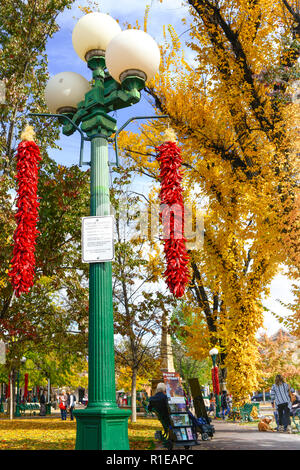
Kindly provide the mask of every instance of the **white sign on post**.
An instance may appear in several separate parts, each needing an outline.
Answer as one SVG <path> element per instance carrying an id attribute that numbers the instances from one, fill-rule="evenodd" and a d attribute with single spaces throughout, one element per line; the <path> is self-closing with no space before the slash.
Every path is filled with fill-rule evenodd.
<path id="1" fill-rule="evenodd" d="M 91 216 L 82 218 L 82 262 L 87 263 L 109 262 L 114 259 L 114 216 Z"/>

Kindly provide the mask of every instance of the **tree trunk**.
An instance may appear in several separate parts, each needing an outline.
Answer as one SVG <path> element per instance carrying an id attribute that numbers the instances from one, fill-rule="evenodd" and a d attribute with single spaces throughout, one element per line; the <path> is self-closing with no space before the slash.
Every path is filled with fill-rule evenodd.
<path id="1" fill-rule="evenodd" d="M 220 389 L 221 391 L 225 390 L 227 391 L 226 381 L 227 379 L 227 367 L 224 366 L 225 361 L 226 357 L 226 353 L 220 353 L 219 356 L 219 375 Z"/>
<path id="2" fill-rule="evenodd" d="M 137 375 L 137 371 L 138 370 L 134 369 L 132 371 L 132 375 L 131 394 L 131 405 L 132 409 L 131 422 L 136 422 L 137 418 L 136 407 L 136 391 Z"/>

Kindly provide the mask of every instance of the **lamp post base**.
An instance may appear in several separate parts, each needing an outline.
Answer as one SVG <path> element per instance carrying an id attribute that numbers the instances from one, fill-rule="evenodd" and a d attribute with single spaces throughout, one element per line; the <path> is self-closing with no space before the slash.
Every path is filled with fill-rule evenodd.
<path id="1" fill-rule="evenodd" d="M 129 450 L 128 429 L 128 419 L 131 413 L 130 410 L 121 409 L 117 407 L 87 407 L 86 409 L 80 410 L 74 410 L 74 415 L 76 418 L 77 426 L 76 443 L 75 450 Z"/>
<path id="2" fill-rule="evenodd" d="M 20 405 L 18 404 L 17 403 L 16 408 L 14 415 L 15 417 L 19 417 L 21 416 L 20 409 Z"/>
<path id="3" fill-rule="evenodd" d="M 51 403 L 47 403 L 46 406 L 46 415 L 51 415 Z"/>

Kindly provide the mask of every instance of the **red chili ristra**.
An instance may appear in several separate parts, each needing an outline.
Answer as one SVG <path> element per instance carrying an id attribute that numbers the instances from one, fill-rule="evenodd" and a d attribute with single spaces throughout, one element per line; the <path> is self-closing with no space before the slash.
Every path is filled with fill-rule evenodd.
<path id="1" fill-rule="evenodd" d="M 39 148 L 33 141 L 23 141 L 18 145 L 17 156 L 17 174 L 16 179 L 18 180 L 17 201 L 17 213 L 16 215 L 17 227 L 14 233 L 14 240 L 13 257 L 11 261 L 11 268 L 8 274 L 16 296 L 19 297 L 23 292 L 28 293 L 33 284 L 35 269 L 35 251 L 36 239 L 39 233 L 37 229 L 38 213 L 39 204 L 37 195 L 38 173 L 39 168 L 38 163 L 41 159 Z"/>
<path id="2" fill-rule="evenodd" d="M 160 219 L 163 223 L 164 243 L 164 250 L 167 267 L 164 275 L 167 284 L 171 292 L 177 297 L 183 297 L 186 286 L 190 280 L 188 268 L 189 258 L 186 250 L 184 232 L 184 209 L 181 184 L 182 178 L 181 166 L 182 162 L 181 151 L 175 142 L 168 141 L 156 148 L 158 154 L 157 159 L 160 165 L 160 177 L 161 185 L 160 196 L 161 204 L 165 205 L 160 212 Z"/>

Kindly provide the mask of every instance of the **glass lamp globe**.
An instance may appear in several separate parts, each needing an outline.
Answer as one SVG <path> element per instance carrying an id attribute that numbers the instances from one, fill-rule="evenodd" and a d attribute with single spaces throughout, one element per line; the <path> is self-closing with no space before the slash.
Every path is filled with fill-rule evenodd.
<path id="1" fill-rule="evenodd" d="M 160 62 L 160 53 L 158 45 L 150 35 L 141 30 L 128 29 L 115 36 L 110 42 L 107 47 L 105 57 L 107 67 L 110 74 L 116 81 L 120 83 L 128 76 L 141 76 L 145 81 L 151 79 L 158 70 Z"/>
<path id="2" fill-rule="evenodd" d="M 215 356 L 218 355 L 219 352 L 217 348 L 214 348 L 210 350 L 209 353 L 211 356 Z"/>
<path id="3" fill-rule="evenodd" d="M 97 12 L 93 12 L 81 17 L 73 29 L 72 38 L 73 47 L 80 58 L 85 61 L 88 59 L 87 54 L 93 55 L 104 55 L 107 46 L 114 36 L 121 32 L 121 29 L 117 22 L 109 15 Z"/>
<path id="4" fill-rule="evenodd" d="M 73 72 L 62 72 L 52 77 L 48 82 L 45 89 L 45 100 L 49 110 L 53 113 L 64 111 L 76 111 L 78 103 L 83 100 L 85 95 L 90 89 L 90 84 L 84 77 L 77 73 Z"/>

